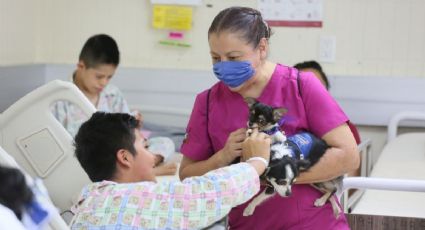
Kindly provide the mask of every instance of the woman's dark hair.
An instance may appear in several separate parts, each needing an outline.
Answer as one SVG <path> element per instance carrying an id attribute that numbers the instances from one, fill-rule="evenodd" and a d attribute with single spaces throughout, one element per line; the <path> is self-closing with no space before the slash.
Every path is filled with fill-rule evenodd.
<path id="1" fill-rule="evenodd" d="M 295 68 L 299 70 L 309 69 L 313 69 L 320 73 L 322 79 L 324 80 L 326 89 L 329 90 L 330 88 L 330 84 L 328 79 L 321 66 L 318 62 L 311 60 L 313 61 L 307 61 L 300 63 L 295 64 L 294 67 Z"/>
<path id="2" fill-rule="evenodd" d="M 264 38 L 269 39 L 271 35 L 271 30 L 267 23 L 263 19 L 261 13 L 257 10 L 252 8 L 244 7 L 231 7 L 221 11 L 214 19 L 208 31 L 208 35 L 215 33 L 219 33 L 224 31 L 235 32 L 240 32 L 243 39 L 247 41 L 247 44 L 251 44 L 255 47 L 257 47 L 261 39 Z"/>
<path id="3" fill-rule="evenodd" d="M 19 170 L 19 169 L 0 166 L 0 203 L 4 206 L 12 210 L 15 214 L 18 219 L 21 220 L 23 211 L 25 208 L 25 206 L 31 202 L 33 198 L 33 194 L 31 190 L 27 185 L 25 177 Z"/>
<path id="4" fill-rule="evenodd" d="M 134 147 L 135 137 L 135 129 L 139 126 L 139 122 L 131 115 L 124 113 L 113 113 L 95 112 L 89 120 L 82 124 L 75 138 L 75 155 L 83 168 L 93 182 L 98 182 L 104 180 L 109 180 L 113 178 L 116 170 L 116 153 L 121 149 L 127 149 L 131 154 L 135 155 L 136 151 Z"/>

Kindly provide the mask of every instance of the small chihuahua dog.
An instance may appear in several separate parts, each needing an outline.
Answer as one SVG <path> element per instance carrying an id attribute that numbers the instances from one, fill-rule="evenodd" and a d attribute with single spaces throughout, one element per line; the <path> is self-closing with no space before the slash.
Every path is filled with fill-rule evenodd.
<path id="1" fill-rule="evenodd" d="M 271 145 L 271 152 L 269 166 L 261 177 L 266 181 L 267 185 L 266 189 L 252 200 L 250 204 L 245 209 L 243 215 L 246 216 L 252 215 L 256 206 L 260 204 L 272 196 L 277 192 L 280 196 L 285 197 L 291 195 L 291 187 L 299 173 L 307 170 L 318 161 L 328 148 L 326 142 L 316 137 L 310 133 L 303 132 L 287 138 L 279 126 L 279 122 L 287 110 L 283 108 L 274 108 L 268 105 L 262 103 L 253 98 L 246 98 L 245 100 L 249 108 L 248 135 L 256 128 L 260 131 L 267 133 L 272 138 Z M 312 186 L 325 194 L 315 201 L 315 206 L 322 206 L 329 200 L 332 205 L 335 217 L 338 217 L 341 211 L 333 195 L 336 191 L 338 187 L 340 179 L 336 179 L 326 182 L 312 184 Z"/>

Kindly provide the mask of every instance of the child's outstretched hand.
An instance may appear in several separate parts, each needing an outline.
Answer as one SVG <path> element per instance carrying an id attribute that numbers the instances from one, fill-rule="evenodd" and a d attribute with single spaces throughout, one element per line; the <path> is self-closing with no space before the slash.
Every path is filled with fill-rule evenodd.
<path id="1" fill-rule="evenodd" d="M 171 175 L 175 175 L 177 170 L 177 163 L 171 162 L 169 163 L 165 163 L 155 167 L 154 170 L 154 172 L 156 176 Z"/>
<path id="2" fill-rule="evenodd" d="M 270 145 L 271 141 L 270 137 L 266 134 L 262 132 L 259 132 L 258 129 L 252 129 L 252 132 L 250 136 L 246 138 L 242 144 L 242 161 L 245 161 L 253 157 L 261 157 L 265 159 L 268 163 L 270 156 Z"/>
<path id="3" fill-rule="evenodd" d="M 250 136 L 246 138 L 242 145 L 242 161 L 246 161 L 252 165 L 255 169 L 259 175 L 263 174 L 267 167 L 270 157 L 270 147 L 271 139 L 267 134 L 260 132 L 255 127 L 252 132 Z"/>

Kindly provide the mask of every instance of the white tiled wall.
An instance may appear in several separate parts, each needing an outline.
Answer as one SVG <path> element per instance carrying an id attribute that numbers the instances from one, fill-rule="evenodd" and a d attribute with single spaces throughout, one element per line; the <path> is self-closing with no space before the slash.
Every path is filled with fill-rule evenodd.
<path id="1" fill-rule="evenodd" d="M 401 77 L 405 76 L 420 77 L 425 77 L 425 15 L 423 11 L 425 7 L 425 1 L 417 0 L 410 1 L 392 0 L 370 0 L 366 1 L 350 0 L 326 0 L 324 4 L 324 28 L 308 33 L 302 29 L 276 29 L 276 37 L 283 37 L 288 33 L 295 33 L 286 40 L 286 45 L 282 45 L 282 50 L 289 50 L 284 57 L 285 61 L 292 64 L 309 57 L 304 54 L 312 54 L 304 49 L 312 49 L 311 44 L 314 43 L 314 48 L 313 58 L 317 58 L 318 40 L 319 35 L 331 35 L 336 37 L 336 62 L 331 64 L 324 64 L 325 70 L 332 75 L 375 76 L 392 76 Z M 272 51 L 275 58 L 280 60 L 280 55 Z M 310 45 L 302 47 L 306 42 Z"/>
<path id="2" fill-rule="evenodd" d="M 234 5 L 240 5 L 256 7 L 257 0 L 204 0 L 202 5 L 195 8 L 193 29 L 185 34 L 187 41 L 192 44 L 191 48 L 164 47 L 158 44 L 158 40 L 166 38 L 167 32 L 151 29 L 151 6 L 149 0 L 72 0 L 0 0 L 0 65 L 31 63 L 75 63 L 81 46 L 90 35 L 101 32 L 111 34 L 118 41 L 122 54 L 122 66 L 203 70 L 211 69 L 207 39 L 207 30 L 214 16 L 223 8 Z M 320 36 L 336 36 L 336 63 L 324 63 L 324 68 L 329 75 L 341 76 L 384 76 L 407 77 L 425 77 L 425 0 L 324 0 L 324 16 L 322 28 L 291 28 L 275 27 L 271 42 L 270 59 L 290 65 L 303 60 L 318 58 L 319 42 Z M 207 7 L 208 3 L 213 7 Z"/>

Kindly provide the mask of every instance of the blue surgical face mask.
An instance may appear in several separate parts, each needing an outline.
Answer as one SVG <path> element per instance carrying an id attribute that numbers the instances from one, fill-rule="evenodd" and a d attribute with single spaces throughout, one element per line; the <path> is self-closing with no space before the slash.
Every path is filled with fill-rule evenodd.
<path id="1" fill-rule="evenodd" d="M 214 73 L 218 79 L 228 86 L 234 88 L 239 86 L 245 82 L 249 79 L 254 75 L 255 71 L 252 67 L 250 62 L 246 61 L 221 61 L 223 62 L 218 62 L 213 65 L 213 69 Z"/>

